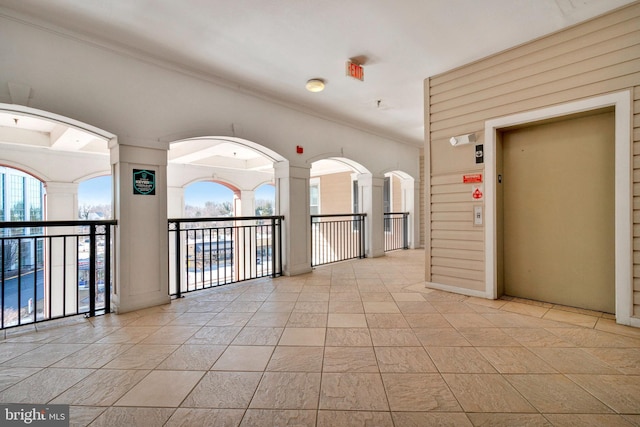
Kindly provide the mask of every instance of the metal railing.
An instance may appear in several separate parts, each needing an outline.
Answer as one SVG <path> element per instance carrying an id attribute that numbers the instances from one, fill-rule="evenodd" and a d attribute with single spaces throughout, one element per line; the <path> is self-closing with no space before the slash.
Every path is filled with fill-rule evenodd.
<path id="1" fill-rule="evenodd" d="M 112 283 L 113 229 L 118 223 L 114 220 L 100 221 L 36 221 L 0 222 L 0 281 L 0 329 L 8 328 L 82 314 L 89 317 L 110 312 L 110 299 Z"/>
<path id="2" fill-rule="evenodd" d="M 388 213 L 384 213 L 384 230 L 385 234 L 384 241 L 384 251 L 391 251 L 401 249 L 409 249 L 408 232 L 408 212 L 390 212 Z"/>
<path id="3" fill-rule="evenodd" d="M 282 274 L 282 226 L 283 216 L 262 216 L 256 217 L 191 218 L 169 219 L 169 261 L 170 277 L 169 292 L 171 296 L 179 297 L 184 293 L 261 277 L 276 277 Z"/>
<path id="4" fill-rule="evenodd" d="M 325 215 L 311 215 L 311 251 L 312 267 L 356 258 L 365 258 L 365 222 L 366 214 L 330 214 Z"/>

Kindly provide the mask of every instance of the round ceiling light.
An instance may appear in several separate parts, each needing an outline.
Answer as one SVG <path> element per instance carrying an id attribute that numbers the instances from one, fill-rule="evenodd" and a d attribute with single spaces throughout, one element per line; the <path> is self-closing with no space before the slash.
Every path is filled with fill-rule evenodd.
<path id="1" fill-rule="evenodd" d="M 323 80 L 319 79 L 312 79 L 308 80 L 305 86 L 306 89 L 311 92 L 320 92 L 324 90 L 325 84 Z"/>

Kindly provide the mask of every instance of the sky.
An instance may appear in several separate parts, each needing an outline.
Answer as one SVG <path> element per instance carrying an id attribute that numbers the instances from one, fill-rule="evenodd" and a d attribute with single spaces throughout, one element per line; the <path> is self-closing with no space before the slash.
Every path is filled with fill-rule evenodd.
<path id="1" fill-rule="evenodd" d="M 233 192 L 223 185 L 211 182 L 197 182 L 190 185 L 185 188 L 185 204 L 195 206 L 204 206 L 207 201 L 219 203 L 233 201 Z M 81 182 L 79 186 L 78 195 L 78 201 L 79 205 L 102 205 L 111 203 L 111 176 L 103 176 Z M 271 185 L 262 185 L 255 191 L 255 199 L 259 200 L 263 199 L 270 200 L 275 200 L 275 187 Z"/>

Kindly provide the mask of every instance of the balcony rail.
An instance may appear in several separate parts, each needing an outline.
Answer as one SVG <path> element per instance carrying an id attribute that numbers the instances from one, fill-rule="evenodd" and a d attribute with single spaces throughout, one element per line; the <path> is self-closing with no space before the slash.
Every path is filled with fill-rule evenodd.
<path id="1" fill-rule="evenodd" d="M 311 215 L 311 249 L 312 267 L 357 258 L 365 258 L 365 222 L 366 214 L 351 214 Z"/>
<path id="2" fill-rule="evenodd" d="M 409 248 L 408 233 L 408 212 L 391 212 L 387 213 L 384 213 L 384 230 L 385 234 L 384 243 L 384 251 L 390 251 Z"/>
<path id="3" fill-rule="evenodd" d="M 242 281 L 264 277 L 276 277 L 282 274 L 282 226 L 283 216 L 258 216 L 254 217 L 189 218 L 169 219 L 169 259 L 170 277 L 169 292 L 171 296 L 179 297 L 184 293 Z"/>
<path id="4" fill-rule="evenodd" d="M 110 312 L 110 298 L 112 285 L 113 229 L 118 223 L 114 220 L 100 221 L 34 221 L 0 222 L 0 264 L 2 268 L 0 275 L 0 330 L 13 327 L 83 314 L 88 317 Z"/>

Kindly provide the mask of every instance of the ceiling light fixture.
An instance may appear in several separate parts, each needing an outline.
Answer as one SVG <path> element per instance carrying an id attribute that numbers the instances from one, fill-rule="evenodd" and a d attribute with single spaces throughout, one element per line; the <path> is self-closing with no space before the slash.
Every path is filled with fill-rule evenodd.
<path id="1" fill-rule="evenodd" d="M 305 86 L 306 89 L 311 92 L 320 92 L 324 90 L 325 84 L 323 80 L 321 79 L 312 79 L 308 80 Z"/>

